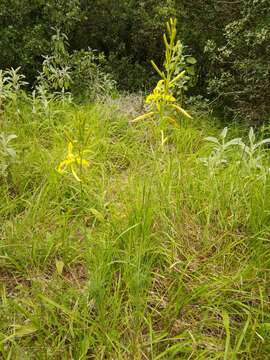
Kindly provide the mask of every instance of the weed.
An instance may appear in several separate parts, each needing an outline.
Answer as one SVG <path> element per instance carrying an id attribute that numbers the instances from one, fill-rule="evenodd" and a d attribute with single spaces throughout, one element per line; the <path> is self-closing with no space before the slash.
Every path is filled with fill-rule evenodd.
<path id="1" fill-rule="evenodd" d="M 9 134 L 1 133 L 0 136 L 0 172 L 1 176 L 5 176 L 6 177 L 8 173 L 9 167 L 16 159 L 17 155 L 16 151 L 10 144 L 11 141 L 17 138 L 18 137 L 14 134 Z"/>
<path id="2" fill-rule="evenodd" d="M 0 73 L 0 98 L 3 114 L 3 131 L 0 136 L 0 169 L 4 176 L 0 184 L 1 197 L 0 206 L 0 357 L 4 359 L 120 359 L 169 359 L 268 359 L 270 350 L 269 258 L 270 210 L 268 158 L 267 139 L 257 141 L 253 129 L 249 130 L 249 139 L 247 144 L 239 137 L 228 140 L 228 128 L 221 132 L 210 117 L 204 117 L 171 131 L 172 142 L 166 131 L 168 116 L 177 121 L 176 112 L 189 116 L 177 103 L 176 82 L 183 89 L 186 74 L 176 69 L 180 59 L 181 43 L 176 41 L 176 22 L 171 20 L 168 27 L 170 38 L 164 37 L 166 48 L 165 71 L 153 64 L 161 78 L 148 100 L 151 111 L 139 118 L 152 117 L 158 121 L 155 129 L 161 132 L 162 144 L 158 144 L 145 126 L 131 127 L 123 111 L 116 111 L 106 103 L 77 105 L 41 86 L 23 101 L 19 101 L 24 80 L 17 71 Z M 63 52 L 61 34 L 57 33 L 55 45 L 59 53 Z M 67 173 L 76 181 L 67 181 L 55 172 L 56 165 L 60 174 Z M 63 161 L 57 164 L 62 157 L 67 145 L 67 153 Z M 18 155 L 12 145 L 15 138 Z M 87 152 L 91 153 L 91 163 L 88 159 Z M 89 176 L 86 171 L 90 163 Z M 11 187 L 8 176 L 12 178 Z"/>
<path id="3" fill-rule="evenodd" d="M 229 162 L 228 161 L 226 157 L 226 153 L 231 147 L 236 145 L 240 146 L 243 144 L 241 138 L 237 138 L 227 141 L 226 140 L 228 129 L 229 128 L 225 127 L 220 134 L 218 138 L 217 137 L 209 136 L 204 139 L 209 142 L 213 145 L 213 149 L 209 156 L 206 158 L 201 158 L 199 159 L 204 165 L 208 167 L 210 175 L 214 175 L 215 171 L 219 168 L 227 164 Z"/>
<path id="4" fill-rule="evenodd" d="M 62 161 L 61 162 L 58 167 L 57 170 L 60 174 L 64 174 L 65 171 L 69 168 L 70 168 L 72 174 L 77 181 L 81 182 L 81 177 L 80 179 L 77 173 L 77 169 L 79 169 L 80 174 L 82 173 L 82 169 L 89 166 L 89 162 L 82 157 L 84 152 L 84 150 L 80 150 L 76 156 L 73 151 L 73 150 L 75 142 L 74 141 L 68 143 L 68 149 L 66 158 Z"/>
<path id="5" fill-rule="evenodd" d="M 184 70 L 179 73 L 179 62 L 182 55 L 181 51 L 182 47 L 180 40 L 177 40 L 176 19 L 172 19 L 167 23 L 167 27 L 169 38 L 169 42 L 165 33 L 164 35 L 165 53 L 164 71 L 160 70 L 154 61 L 151 62 L 161 79 L 158 82 L 155 88 L 151 94 L 147 96 L 146 103 L 150 105 L 151 111 L 134 119 L 134 122 L 154 117 L 163 125 L 164 122 L 173 124 L 174 126 L 178 126 L 175 114 L 177 112 L 186 117 L 191 118 L 191 117 L 182 107 L 177 104 L 177 101 L 174 95 L 174 90 L 176 86 L 181 89 L 187 80 Z"/>
<path id="6" fill-rule="evenodd" d="M 257 142 L 255 142 L 256 139 L 253 127 L 251 127 L 249 131 L 248 140 L 249 138 L 249 144 L 245 144 L 244 142 L 241 142 L 240 145 L 242 147 L 244 154 L 244 163 L 246 167 L 249 171 L 259 170 L 263 172 L 269 172 L 269 168 L 266 168 L 263 163 L 263 158 L 264 160 L 265 154 L 261 151 L 261 147 L 266 144 L 270 144 L 270 139 L 268 138 L 262 140 Z"/>

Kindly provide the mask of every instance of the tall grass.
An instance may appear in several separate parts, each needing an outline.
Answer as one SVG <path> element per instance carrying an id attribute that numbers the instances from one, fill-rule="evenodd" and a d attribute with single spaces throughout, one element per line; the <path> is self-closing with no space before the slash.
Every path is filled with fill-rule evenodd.
<path id="1" fill-rule="evenodd" d="M 270 261 L 269 234 L 270 199 L 268 192 L 270 183 L 268 173 L 263 178 L 259 170 L 240 165 L 242 150 L 235 146 L 227 154 L 228 162 L 213 173 L 199 159 L 209 157 L 212 150 L 211 144 L 203 139 L 210 135 L 218 135 L 220 131 L 211 119 L 194 119 L 179 128 L 169 130 L 167 143 L 163 148 L 150 123 L 131 124 L 123 114 L 101 105 L 76 106 L 71 104 L 51 102 L 49 114 L 33 113 L 27 105 L 23 105 L 18 114 L 12 107 L 5 112 L 1 126 L 4 132 L 18 135 L 12 143 L 17 152 L 17 161 L 10 165 L 9 176 L 1 180 L 0 275 L 1 286 L 0 353 L 3 359 L 250 359 L 268 359 L 270 350 L 269 265 Z M 76 135 L 82 120 L 90 134 L 88 149 L 89 169 L 85 170 L 83 186 L 68 173 L 61 175 L 55 170 L 66 151 L 66 131 Z M 261 147 L 260 154 L 268 151 Z"/>

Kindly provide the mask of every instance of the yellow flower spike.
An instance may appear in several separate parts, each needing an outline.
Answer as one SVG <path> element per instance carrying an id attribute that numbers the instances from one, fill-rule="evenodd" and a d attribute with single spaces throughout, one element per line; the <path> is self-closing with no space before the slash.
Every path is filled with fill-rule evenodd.
<path id="1" fill-rule="evenodd" d="M 161 122 L 163 127 L 163 118 L 173 125 L 179 127 L 178 121 L 174 117 L 176 111 L 187 118 L 192 119 L 191 115 L 180 106 L 177 103 L 177 99 L 174 94 L 176 84 L 179 82 L 179 87 L 181 91 L 187 78 L 185 75 L 186 73 L 184 69 L 178 74 L 179 61 L 181 60 L 183 46 L 180 40 L 177 40 L 177 20 L 172 18 L 171 17 L 167 24 L 168 38 L 166 34 L 164 34 L 163 38 L 165 46 L 165 53 L 164 70 L 160 69 L 152 59 L 151 63 L 153 67 L 159 75 L 160 79 L 151 93 L 146 98 L 145 102 L 150 105 L 149 107 L 149 111 L 145 114 L 136 118 L 133 122 L 150 118 L 155 117 L 157 121 Z M 162 143 L 163 147 L 166 141 L 163 138 Z"/>
<path id="2" fill-rule="evenodd" d="M 67 154 L 66 158 L 62 161 L 60 163 L 57 169 L 57 170 L 60 174 L 64 174 L 65 171 L 70 167 L 71 172 L 75 179 L 79 182 L 81 182 L 81 180 L 77 174 L 76 170 L 78 169 L 80 170 L 84 167 L 88 167 L 90 163 L 86 160 L 82 158 L 82 154 L 76 155 L 73 152 L 74 146 L 72 142 L 69 142 L 67 148 Z"/>

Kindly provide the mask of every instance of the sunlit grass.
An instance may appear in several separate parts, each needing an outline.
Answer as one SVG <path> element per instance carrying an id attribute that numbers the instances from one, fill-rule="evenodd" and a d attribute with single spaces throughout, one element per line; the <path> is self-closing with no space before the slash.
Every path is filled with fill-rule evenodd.
<path id="1" fill-rule="evenodd" d="M 227 158 L 228 163 L 213 174 L 199 159 L 208 157 L 212 150 L 211 144 L 204 140 L 209 135 L 217 136 L 220 132 L 211 119 L 197 119 L 196 114 L 181 127 L 168 129 L 168 140 L 163 148 L 151 122 L 132 124 L 121 113 L 102 105 L 90 105 L 83 107 L 54 103 L 48 116 L 32 113 L 28 106 L 22 107 L 19 115 L 11 109 L 6 112 L 3 122 L 3 132 L 18 135 L 12 143 L 17 152 L 17 162 L 11 164 L 9 176 L 1 181 L 0 272 L 1 289 L 0 312 L 0 357 L 4 359 L 263 359 L 269 359 L 270 346 L 269 271 L 270 254 L 269 245 L 270 216 L 269 177 L 258 176 L 257 170 L 248 171 L 246 166 L 239 166 L 239 149 L 233 146 Z M 66 150 L 66 131 L 78 138 L 78 124 L 83 120 L 90 137 L 88 158 L 91 165 L 83 171 L 83 185 L 71 176 L 62 176 L 56 170 Z"/>

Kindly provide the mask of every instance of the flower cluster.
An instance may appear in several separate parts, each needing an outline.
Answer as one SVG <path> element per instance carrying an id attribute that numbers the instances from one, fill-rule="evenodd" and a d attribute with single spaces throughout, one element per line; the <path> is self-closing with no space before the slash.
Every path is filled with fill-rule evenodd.
<path id="1" fill-rule="evenodd" d="M 86 151 L 82 151 L 77 154 L 74 154 L 73 151 L 74 146 L 72 142 L 68 142 L 68 146 L 66 158 L 62 161 L 60 163 L 57 169 L 57 170 L 60 174 L 64 174 L 65 171 L 69 168 L 70 168 L 72 174 L 77 181 L 81 182 L 81 180 L 78 175 L 76 171 L 82 172 L 82 168 L 88 167 L 89 166 L 89 162 L 83 158 L 83 153 Z"/>

